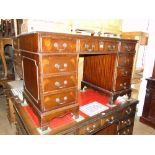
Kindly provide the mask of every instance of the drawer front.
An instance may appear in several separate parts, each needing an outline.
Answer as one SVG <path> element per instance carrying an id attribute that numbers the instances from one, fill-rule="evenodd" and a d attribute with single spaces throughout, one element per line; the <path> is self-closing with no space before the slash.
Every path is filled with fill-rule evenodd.
<path id="1" fill-rule="evenodd" d="M 112 41 L 103 41 L 105 42 L 100 41 L 99 44 L 99 51 L 110 52 L 117 52 L 118 50 L 118 42 Z"/>
<path id="2" fill-rule="evenodd" d="M 70 89 L 72 90 L 68 90 L 61 92 L 63 91 L 59 91 L 58 93 L 50 95 L 44 96 L 43 103 L 44 103 L 43 108 L 44 111 L 47 111 L 52 109 L 53 108 L 57 108 L 71 104 L 72 104 L 76 102 L 77 91 L 74 89 Z"/>
<path id="3" fill-rule="evenodd" d="M 105 126 L 113 124 L 113 123 L 117 118 L 117 114 L 115 113 L 116 114 L 112 114 L 102 119 L 101 120 L 101 126 Z"/>
<path id="4" fill-rule="evenodd" d="M 132 53 L 128 54 L 119 54 L 118 59 L 118 66 L 119 66 L 122 67 L 120 66 L 127 67 L 132 67 L 133 65 L 134 54 L 130 54 Z"/>
<path id="5" fill-rule="evenodd" d="M 117 67 L 117 77 L 129 77 L 130 78 L 132 73 L 132 69 L 131 68 Z"/>
<path id="6" fill-rule="evenodd" d="M 89 52 L 98 51 L 99 50 L 98 45 L 99 47 L 99 43 L 97 39 L 80 39 L 80 52 Z"/>
<path id="7" fill-rule="evenodd" d="M 99 120 L 95 122 L 88 125 L 86 125 L 80 128 L 79 130 L 79 134 L 82 135 L 86 135 L 94 133 L 95 131 L 96 130 L 101 127 L 101 121 Z"/>
<path id="8" fill-rule="evenodd" d="M 57 73 L 66 72 L 72 72 L 77 70 L 77 56 L 67 55 L 69 56 L 44 56 L 42 57 L 43 71 L 44 74 Z"/>
<path id="9" fill-rule="evenodd" d="M 120 52 L 135 52 L 135 49 L 136 43 L 130 43 L 122 42 L 121 45 Z"/>
<path id="10" fill-rule="evenodd" d="M 76 50 L 76 41 L 75 39 L 71 39 L 63 38 L 64 39 L 59 38 L 43 37 L 42 37 L 41 41 L 42 43 L 41 52 L 49 52 L 64 53 L 71 53 L 69 52 L 73 53 L 74 52 L 75 54 Z"/>
<path id="11" fill-rule="evenodd" d="M 133 131 L 133 125 L 128 127 L 124 129 L 123 129 L 118 132 L 118 135 L 132 135 Z"/>
<path id="12" fill-rule="evenodd" d="M 117 91 L 130 88 L 131 84 L 131 77 L 117 77 L 115 87 L 115 89 L 113 90 Z"/>
<path id="13" fill-rule="evenodd" d="M 59 90 L 71 87 L 75 87 L 77 84 L 77 77 L 76 72 L 75 74 L 69 75 L 53 76 L 49 78 L 44 78 L 43 81 L 44 92 L 48 92 L 52 91 Z"/>
<path id="14" fill-rule="evenodd" d="M 125 118 L 132 116 L 135 116 L 136 109 L 136 105 L 134 105 L 124 108 L 122 112 L 121 113 L 122 116 L 120 117 Z"/>
<path id="15" fill-rule="evenodd" d="M 120 130 L 126 127 L 130 126 L 134 124 L 134 117 L 131 117 L 124 120 L 121 120 L 118 125 L 118 130 Z"/>

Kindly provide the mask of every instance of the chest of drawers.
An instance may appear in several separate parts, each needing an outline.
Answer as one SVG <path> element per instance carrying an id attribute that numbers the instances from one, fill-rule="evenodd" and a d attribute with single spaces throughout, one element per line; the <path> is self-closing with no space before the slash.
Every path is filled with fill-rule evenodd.
<path id="1" fill-rule="evenodd" d="M 26 100 L 31 106 L 34 111 L 39 118 L 42 129 L 45 129 L 50 120 L 57 117 L 61 117 L 71 112 L 75 115 L 76 119 L 78 116 L 78 109 L 79 107 L 77 102 L 78 64 L 79 56 L 84 56 L 84 70 L 83 75 L 82 88 L 85 86 L 102 91 L 110 96 L 110 103 L 112 104 L 115 99 L 120 95 L 128 94 L 129 98 L 131 91 L 130 82 L 135 49 L 136 41 L 134 40 L 127 40 L 114 38 L 98 37 L 77 35 L 42 32 L 36 32 L 27 34 L 21 35 L 14 40 L 14 47 L 15 51 L 19 51 L 17 60 L 19 59 L 22 64 L 22 74 L 24 81 L 24 95 Z"/>

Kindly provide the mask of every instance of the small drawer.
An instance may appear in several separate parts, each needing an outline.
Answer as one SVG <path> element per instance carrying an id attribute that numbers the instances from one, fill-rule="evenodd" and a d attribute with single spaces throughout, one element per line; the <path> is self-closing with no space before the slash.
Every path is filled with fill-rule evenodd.
<path id="1" fill-rule="evenodd" d="M 51 52 L 55 53 L 53 52 L 60 53 L 75 53 L 76 51 L 76 39 L 60 38 L 44 37 L 42 37 L 42 43 L 41 52 Z"/>
<path id="2" fill-rule="evenodd" d="M 120 67 L 117 67 L 117 77 L 131 77 L 132 71 L 132 69 L 130 68 L 126 68 L 122 67 L 124 68 Z"/>
<path id="3" fill-rule="evenodd" d="M 77 56 L 73 56 L 71 55 L 65 56 L 60 55 L 58 56 L 43 56 L 42 59 L 42 63 L 43 73 L 46 74 L 52 74 L 64 72 L 73 72 L 77 70 L 77 65 L 78 59 L 77 61 Z"/>
<path id="4" fill-rule="evenodd" d="M 99 44 L 99 51 L 108 52 L 117 52 L 118 50 L 118 42 L 114 41 L 100 41 Z"/>
<path id="5" fill-rule="evenodd" d="M 47 111 L 52 109 L 53 108 L 57 108 L 71 104 L 75 103 L 76 101 L 77 91 L 74 89 L 68 89 L 70 90 L 60 91 L 57 93 L 45 96 L 44 95 L 43 103 L 44 103 L 43 107 L 43 111 Z"/>
<path id="6" fill-rule="evenodd" d="M 77 76 L 75 72 L 74 74 L 68 75 L 53 76 L 48 78 L 44 78 L 43 80 L 43 84 L 44 92 L 49 92 L 58 90 L 65 89 L 70 87 L 74 87 L 77 86 Z"/>
<path id="7" fill-rule="evenodd" d="M 136 43 L 130 43 L 122 42 L 121 45 L 120 52 L 135 52 L 135 49 Z"/>
<path id="8" fill-rule="evenodd" d="M 80 52 L 96 52 L 100 49 L 98 49 L 99 43 L 97 39 L 80 39 Z"/>
<path id="9" fill-rule="evenodd" d="M 133 65 L 134 54 L 132 53 L 128 54 L 119 54 L 118 59 L 118 66 L 119 66 L 122 67 L 120 66 L 125 67 L 132 67 Z"/>
<path id="10" fill-rule="evenodd" d="M 113 122 L 117 119 L 116 114 L 111 114 L 113 115 L 110 115 L 102 119 L 101 120 L 101 126 L 105 126 L 113 124 Z"/>
<path id="11" fill-rule="evenodd" d="M 126 118 L 130 116 L 134 116 L 136 111 L 136 105 L 132 105 L 130 106 L 125 108 L 121 113 L 122 117 L 121 115 L 122 118 Z"/>
<path id="12" fill-rule="evenodd" d="M 132 135 L 133 131 L 133 124 L 132 126 L 126 127 L 126 128 L 119 131 L 118 130 L 118 135 Z"/>
<path id="13" fill-rule="evenodd" d="M 118 130 L 120 130 L 126 127 L 130 126 L 134 124 L 134 117 L 130 117 L 132 118 L 128 118 L 124 120 L 119 121 L 118 128 Z"/>
<path id="14" fill-rule="evenodd" d="M 99 120 L 95 122 L 80 128 L 79 130 L 79 134 L 82 135 L 88 135 L 94 133 L 95 131 L 96 130 L 101 127 L 101 121 Z"/>
<path id="15" fill-rule="evenodd" d="M 131 77 L 130 76 L 128 77 L 117 77 L 115 86 L 114 91 L 117 91 L 130 88 L 131 84 Z"/>

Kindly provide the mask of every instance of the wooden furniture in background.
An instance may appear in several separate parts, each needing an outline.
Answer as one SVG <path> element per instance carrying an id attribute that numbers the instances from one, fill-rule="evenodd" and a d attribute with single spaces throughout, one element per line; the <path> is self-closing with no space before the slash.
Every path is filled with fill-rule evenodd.
<path id="1" fill-rule="evenodd" d="M 19 42 L 19 47 L 18 51 L 20 51 L 22 55 L 22 60 L 24 85 L 24 95 L 27 102 L 29 103 L 39 119 L 42 130 L 45 130 L 50 121 L 56 117 L 60 117 L 71 112 L 78 116 L 77 89 L 77 80 L 78 60 L 79 56 L 84 56 L 84 70 L 82 84 L 82 88 L 89 87 L 102 92 L 109 96 L 111 106 L 118 96 L 128 95 L 130 98 L 131 92 L 131 88 L 130 84 L 135 48 L 137 41 L 133 40 L 113 38 L 66 34 L 58 33 L 38 32 L 21 35 L 14 40 L 14 49 L 18 49 L 15 47 Z"/>
<path id="2" fill-rule="evenodd" d="M 29 106 L 26 106 L 21 103 L 18 95 L 14 96 L 11 90 L 12 89 L 18 89 L 19 88 L 13 87 L 10 88 L 11 81 L 10 83 L 6 83 L 6 86 L 5 93 L 7 97 L 7 102 L 9 103 L 8 105 L 7 103 L 9 120 L 11 120 L 11 124 L 15 124 L 17 133 L 16 134 L 20 135 L 33 134 L 37 135 L 41 134 L 50 135 L 56 134 L 63 135 L 87 135 L 91 134 L 96 135 L 131 135 L 133 131 L 135 113 L 136 111 L 136 106 L 138 102 L 137 100 L 130 100 L 123 104 L 119 104 L 101 113 L 94 116 L 88 117 L 78 122 L 74 121 L 72 121 L 69 123 L 65 123 L 65 122 L 61 124 L 59 122 L 59 126 L 53 128 L 47 132 L 40 132 L 38 128 L 30 115 L 27 110 Z M 12 82 L 17 84 L 21 81 L 14 81 Z M 35 118 L 34 113 L 32 116 Z M 11 108 L 14 107 L 13 109 Z"/>
<path id="3" fill-rule="evenodd" d="M 147 86 L 145 98 L 143 109 L 142 116 L 140 117 L 140 121 L 154 128 L 155 128 L 155 71 L 154 73 L 155 69 L 155 64 L 154 66 L 153 73 L 151 78 L 146 79 L 147 81 Z"/>
<path id="4" fill-rule="evenodd" d="M 8 70 L 7 72 L 7 66 L 4 52 L 4 47 L 7 45 L 12 45 L 12 39 L 10 38 L 0 38 L 0 57 L 2 61 L 2 63 L 4 67 L 4 78 L 7 78 L 7 74 Z"/>

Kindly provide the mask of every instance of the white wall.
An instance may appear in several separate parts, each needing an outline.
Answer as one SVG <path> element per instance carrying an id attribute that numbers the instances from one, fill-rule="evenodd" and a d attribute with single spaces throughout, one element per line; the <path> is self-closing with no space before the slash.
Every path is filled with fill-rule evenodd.
<path id="1" fill-rule="evenodd" d="M 141 31 L 149 33 L 149 38 L 147 47 L 145 53 L 144 66 L 144 70 L 142 82 L 140 88 L 138 99 L 139 99 L 138 110 L 137 115 L 140 116 L 141 116 L 143 108 L 145 96 L 146 90 L 146 78 L 151 77 L 154 63 L 155 57 L 155 20 L 146 20 L 148 19 L 141 20 L 143 19 L 138 20 L 134 19 L 135 20 L 124 20 L 122 27 L 122 31 Z"/>

